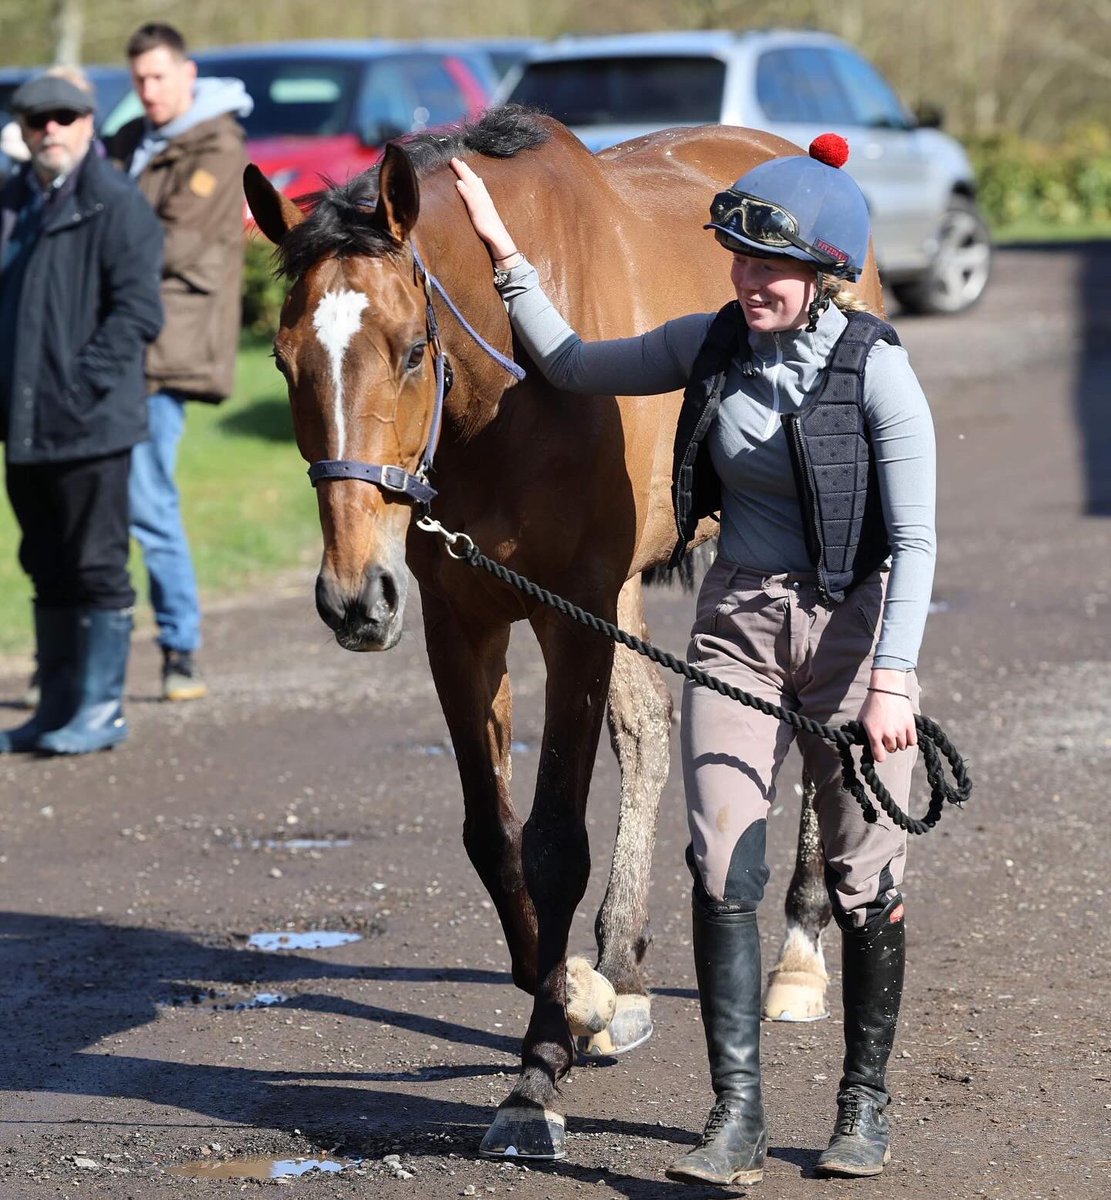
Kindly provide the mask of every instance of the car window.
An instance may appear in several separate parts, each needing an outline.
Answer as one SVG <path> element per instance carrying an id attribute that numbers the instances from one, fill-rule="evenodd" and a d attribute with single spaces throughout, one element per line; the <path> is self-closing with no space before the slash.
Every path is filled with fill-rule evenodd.
<path id="1" fill-rule="evenodd" d="M 882 128 L 910 128 L 913 124 L 898 98 L 888 83 L 868 61 L 847 50 L 835 50 L 830 53 L 835 72 L 844 89 L 858 124 Z"/>
<path id="2" fill-rule="evenodd" d="M 375 142 L 459 119 L 467 114 L 469 106 L 466 98 L 439 57 L 410 55 L 380 59 L 368 64 L 356 108 L 356 127 L 366 140 Z"/>
<path id="3" fill-rule="evenodd" d="M 198 59 L 199 74 L 241 79 L 254 102 L 254 110 L 242 121 L 249 139 L 296 136 L 329 136 L 349 132 L 360 68 L 358 63 L 328 60 L 258 59 L 253 58 L 233 59 L 223 58 L 209 62 Z"/>
<path id="4" fill-rule="evenodd" d="M 513 102 L 542 108 L 567 125 L 578 126 L 631 123 L 674 124 L 715 122 L 721 119 L 725 64 L 717 58 L 648 56 L 619 58 L 543 61 L 528 64 L 510 98 Z"/>
<path id="5" fill-rule="evenodd" d="M 8 119 L 10 119 L 10 99 L 23 81 L 21 80 L 13 80 L 0 82 L 0 108 Z"/>
<path id="6" fill-rule="evenodd" d="M 368 69 L 359 103 L 360 128 L 384 122 L 403 133 L 456 121 L 468 114 L 470 107 L 467 97 L 441 57 L 429 55 L 406 55 L 373 62 Z"/>
<path id="7" fill-rule="evenodd" d="M 133 90 L 129 90 L 108 113 L 101 123 L 98 131 L 101 137 L 108 138 L 112 136 L 131 120 L 143 115 L 143 108 L 138 96 Z"/>
<path id="8" fill-rule="evenodd" d="M 756 87 L 758 104 L 771 122 L 825 124 L 832 127 L 858 124 L 846 92 L 835 70 L 829 51 L 819 47 L 801 47 L 789 49 L 772 49 L 761 55 L 757 67 Z"/>
<path id="9" fill-rule="evenodd" d="M 86 68 L 86 74 L 95 90 L 96 100 L 96 125 L 99 133 L 103 133 L 107 116 L 117 110 L 126 96 L 133 90 L 130 72 L 127 68 L 92 65 Z"/>

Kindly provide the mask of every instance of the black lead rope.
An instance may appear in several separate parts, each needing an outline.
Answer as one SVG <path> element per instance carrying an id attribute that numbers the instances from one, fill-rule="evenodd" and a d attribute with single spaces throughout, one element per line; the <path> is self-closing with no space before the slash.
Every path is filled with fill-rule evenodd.
<path id="1" fill-rule="evenodd" d="M 945 802 L 961 807 L 969 798 L 972 785 L 963 759 L 941 727 L 927 716 L 915 715 L 919 749 L 923 756 L 930 788 L 930 802 L 926 816 L 920 819 L 910 816 L 898 806 L 878 776 L 868 740 L 861 724 L 855 720 L 835 729 L 743 691 L 563 599 L 481 553 L 466 534 L 452 533 L 427 515 L 418 521 L 419 528 L 443 536 L 449 554 L 473 567 L 480 568 L 543 603 L 691 681 L 835 745 L 841 760 L 844 785 L 860 805 L 866 822 L 875 823 L 879 816 L 864 784 L 895 825 L 912 834 L 923 834 L 939 822 Z M 945 782 L 943 756 L 952 771 L 955 786 Z M 852 754 L 853 746 L 861 747 L 860 776 Z"/>

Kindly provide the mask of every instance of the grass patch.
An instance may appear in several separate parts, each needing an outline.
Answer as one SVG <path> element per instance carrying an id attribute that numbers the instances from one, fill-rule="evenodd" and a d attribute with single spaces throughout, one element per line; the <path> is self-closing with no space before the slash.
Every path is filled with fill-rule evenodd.
<path id="1" fill-rule="evenodd" d="M 269 358 L 269 342 L 246 335 L 241 343 L 235 395 L 219 406 L 189 403 L 177 475 L 203 601 L 257 586 L 278 573 L 318 560 L 320 536 L 315 497 L 305 473 L 306 467 L 294 443 L 285 386 Z M 0 653 L 25 652 L 32 647 L 31 588 L 17 561 L 19 531 L 8 503 L 0 504 Z M 145 571 L 134 543 L 130 568 L 140 599 L 139 621 L 150 620 Z"/>

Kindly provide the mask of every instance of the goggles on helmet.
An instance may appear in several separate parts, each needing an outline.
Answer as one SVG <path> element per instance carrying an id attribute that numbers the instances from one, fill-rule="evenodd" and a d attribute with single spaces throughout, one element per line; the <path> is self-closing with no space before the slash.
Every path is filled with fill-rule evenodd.
<path id="1" fill-rule="evenodd" d="M 737 253 L 752 253 L 753 247 L 732 235 L 740 235 L 772 252 L 792 246 L 802 251 L 819 265 L 835 273 L 843 272 L 849 265 L 844 258 L 835 256 L 799 237 L 797 220 L 788 210 L 762 198 L 729 189 L 716 195 L 710 207 L 711 223 L 704 228 L 714 228 L 717 241 L 727 249 Z"/>

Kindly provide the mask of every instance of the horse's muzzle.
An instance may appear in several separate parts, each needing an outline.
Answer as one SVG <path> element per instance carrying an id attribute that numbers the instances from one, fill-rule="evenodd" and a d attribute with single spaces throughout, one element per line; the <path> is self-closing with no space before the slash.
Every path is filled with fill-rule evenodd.
<path id="1" fill-rule="evenodd" d="M 332 629 L 340 646 L 347 650 L 361 652 L 386 650 L 392 648 L 401 637 L 407 578 L 402 577 L 401 583 L 388 569 L 376 566 L 367 568 L 360 591 L 353 595 L 341 587 L 331 572 L 323 571 L 317 577 L 315 593 L 317 611 L 326 625 Z"/>

